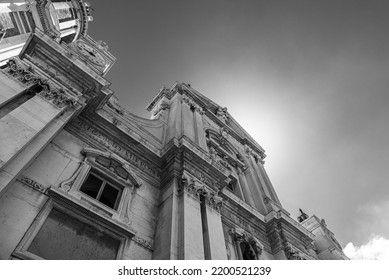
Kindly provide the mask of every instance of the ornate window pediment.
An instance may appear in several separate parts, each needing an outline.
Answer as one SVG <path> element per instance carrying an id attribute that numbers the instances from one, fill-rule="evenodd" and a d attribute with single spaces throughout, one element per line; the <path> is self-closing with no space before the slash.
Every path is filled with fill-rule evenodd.
<path id="1" fill-rule="evenodd" d="M 81 203 L 91 205 L 94 210 L 105 216 L 118 220 L 127 224 L 130 220 L 130 209 L 131 201 L 136 190 L 141 184 L 138 178 L 131 170 L 126 162 L 122 159 L 114 154 L 90 148 L 84 148 L 81 153 L 86 157 L 75 172 L 72 177 L 62 182 L 58 188 L 79 199 Z"/>
<path id="2" fill-rule="evenodd" d="M 230 231 L 230 235 L 231 235 L 238 251 L 238 255 L 241 259 L 246 260 L 259 260 L 261 256 L 264 247 L 260 241 L 253 236 L 245 232 L 243 229 L 239 228 L 232 228 Z"/>
<path id="3" fill-rule="evenodd" d="M 109 170 L 114 173 L 122 179 L 130 183 L 137 188 L 141 186 L 137 177 L 131 170 L 126 162 L 119 157 L 114 154 L 90 148 L 84 148 L 81 153 L 84 154 L 89 162 L 94 162 Z"/>
<path id="4" fill-rule="evenodd" d="M 245 165 L 243 161 L 243 157 L 237 150 L 229 141 L 230 136 L 225 128 L 221 128 L 219 133 L 212 129 L 207 129 L 206 134 L 207 144 L 209 148 L 210 154 L 211 159 L 215 162 L 219 163 L 226 168 L 231 171 L 231 167 L 235 168 L 240 167 L 241 169 L 245 169 Z"/>

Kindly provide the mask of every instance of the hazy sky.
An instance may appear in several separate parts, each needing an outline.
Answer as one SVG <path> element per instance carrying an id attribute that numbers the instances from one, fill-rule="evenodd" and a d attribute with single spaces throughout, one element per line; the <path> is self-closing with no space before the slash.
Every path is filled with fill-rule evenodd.
<path id="1" fill-rule="evenodd" d="M 299 208 L 323 218 L 343 246 L 350 242 L 357 246 L 367 243 L 372 233 L 389 240 L 389 92 L 389 1 L 325 0 L 321 1 L 273 0 L 222 0 L 188 0 L 123 1 L 90 0 L 94 11 L 89 33 L 94 39 L 106 41 L 109 49 L 117 58 L 117 62 L 107 76 L 122 104 L 132 112 L 144 117 L 149 117 L 145 107 L 163 85 L 170 86 L 176 81 L 185 82 L 222 106 L 228 107 L 229 112 L 257 141 L 267 152 L 265 167 L 284 207 L 295 218 Z"/>

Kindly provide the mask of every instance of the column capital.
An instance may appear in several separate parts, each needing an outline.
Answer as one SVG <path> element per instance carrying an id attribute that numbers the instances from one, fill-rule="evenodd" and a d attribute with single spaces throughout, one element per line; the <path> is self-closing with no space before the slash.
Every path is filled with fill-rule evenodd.
<path id="1" fill-rule="evenodd" d="M 52 82 L 37 73 L 37 71 L 31 66 L 29 66 L 21 62 L 18 58 L 15 57 L 10 59 L 7 63 L 7 67 L 3 71 L 9 76 L 27 88 L 35 85 L 39 86 L 36 90 L 36 94 L 47 101 L 48 101 L 56 107 L 60 109 L 67 107 L 75 107 L 77 102 L 75 98 L 71 96 L 67 93 L 63 89 L 58 87 Z"/>

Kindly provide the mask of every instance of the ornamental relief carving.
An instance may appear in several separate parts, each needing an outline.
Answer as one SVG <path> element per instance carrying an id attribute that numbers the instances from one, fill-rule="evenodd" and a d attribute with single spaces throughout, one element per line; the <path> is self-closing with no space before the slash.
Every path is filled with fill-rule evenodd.
<path id="1" fill-rule="evenodd" d="M 152 251 L 153 249 L 153 242 L 150 242 L 137 236 L 135 236 L 131 239 L 140 245 Z"/>
<path id="2" fill-rule="evenodd" d="M 34 189 L 38 191 L 43 193 L 45 192 L 47 188 L 33 180 L 27 177 L 23 176 L 17 179 L 17 180 Z"/>
<path id="3" fill-rule="evenodd" d="M 198 179 L 205 184 L 215 190 L 219 189 L 222 186 L 218 186 L 218 185 L 215 181 L 211 179 L 195 168 L 188 164 L 189 163 L 184 162 L 183 167 L 183 168 L 196 178 Z"/>
<path id="4" fill-rule="evenodd" d="M 75 106 L 77 102 L 75 98 L 69 96 L 62 88 L 58 88 L 46 79 L 42 77 L 35 73 L 34 68 L 30 66 L 29 67 L 25 66 L 19 61 L 15 58 L 11 58 L 7 63 L 7 67 L 3 70 L 6 74 L 26 87 L 30 87 L 36 85 L 33 89 L 36 94 L 60 109 L 68 106 L 73 107 Z"/>
<path id="5" fill-rule="evenodd" d="M 300 251 L 295 247 L 292 245 L 288 243 L 287 244 L 284 249 L 287 259 L 292 260 L 306 260 L 310 258 L 305 254 Z"/>
<path id="6" fill-rule="evenodd" d="M 196 112 L 197 112 L 202 115 L 204 114 L 204 110 L 197 104 L 195 102 L 192 98 L 188 97 L 184 92 L 182 95 L 182 103 L 186 103 L 190 107 L 191 111 Z"/>
<path id="7" fill-rule="evenodd" d="M 248 260 L 260 259 L 260 257 L 263 251 L 264 247 L 261 242 L 260 242 L 253 236 L 243 231 L 242 229 L 238 228 L 233 228 L 231 229 L 230 229 L 229 233 L 234 241 L 242 248 L 242 247 L 246 250 L 243 250 L 242 255 L 243 259 Z M 246 246 L 241 246 L 244 245 Z"/>
<path id="8" fill-rule="evenodd" d="M 210 190 L 207 186 L 196 180 L 192 177 L 184 174 L 181 179 L 181 186 L 179 191 L 184 191 L 191 196 L 214 209 L 219 212 L 223 205 L 223 199 L 219 196 L 218 196 L 217 192 Z"/>
<path id="9" fill-rule="evenodd" d="M 228 114 L 227 111 L 227 107 L 219 107 L 215 112 L 216 116 L 224 123 L 227 124 L 229 123 L 229 119 L 230 119 Z"/>
<path id="10" fill-rule="evenodd" d="M 244 150 L 247 158 L 250 158 L 251 155 L 254 159 L 256 163 L 260 163 L 264 164 L 264 160 L 266 156 L 264 153 L 262 153 L 259 155 L 256 153 L 254 151 L 249 145 L 245 144 L 244 146 Z"/>
<path id="11" fill-rule="evenodd" d="M 248 222 L 243 219 L 242 219 L 234 214 L 225 207 L 223 207 L 221 211 L 221 213 L 224 217 L 228 219 L 234 223 L 237 224 L 249 233 L 253 235 L 254 236 L 258 237 L 262 240 L 266 240 L 264 239 L 266 238 L 264 234 L 255 228 L 251 226 Z"/>
<path id="12" fill-rule="evenodd" d="M 245 165 L 242 161 L 242 156 L 230 146 L 232 146 L 228 141 L 229 136 L 228 132 L 225 128 L 221 128 L 219 134 L 213 130 L 209 129 L 206 130 L 206 137 L 207 145 L 209 149 L 209 156 L 211 160 L 212 165 L 223 171 L 231 174 L 234 169 L 245 169 Z"/>
<path id="13" fill-rule="evenodd" d="M 153 113 L 153 118 L 155 118 L 159 116 L 160 115 L 164 114 L 166 110 L 170 109 L 170 107 L 169 103 L 165 100 L 163 100 L 155 110 Z"/>
<path id="14" fill-rule="evenodd" d="M 83 134 L 88 136 L 94 140 L 102 144 L 112 151 L 116 153 L 123 158 L 129 162 L 133 164 L 145 172 L 153 176 L 153 177 L 160 178 L 160 173 L 154 168 L 147 163 L 143 161 L 138 157 L 127 150 L 123 148 L 112 140 L 107 137 L 103 135 L 95 129 L 90 126 L 79 119 L 77 119 L 71 123 L 76 127 L 78 131 L 83 132 Z"/>

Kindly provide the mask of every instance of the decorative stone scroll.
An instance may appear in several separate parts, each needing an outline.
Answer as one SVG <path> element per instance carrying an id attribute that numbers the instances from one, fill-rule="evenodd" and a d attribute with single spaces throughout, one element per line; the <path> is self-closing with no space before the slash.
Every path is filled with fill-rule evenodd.
<path id="1" fill-rule="evenodd" d="M 153 114 L 155 116 L 156 116 L 163 113 L 166 110 L 170 109 L 170 106 L 168 102 L 164 100 L 163 100 L 158 107 Z"/>
<path id="2" fill-rule="evenodd" d="M 251 155 L 254 159 L 256 163 L 260 162 L 260 163 L 264 164 L 264 160 L 266 156 L 264 153 L 261 153 L 259 156 L 258 154 L 254 152 L 252 148 L 246 144 L 244 146 L 244 150 L 246 153 L 246 157 L 249 158 L 250 158 Z"/>
<path id="3" fill-rule="evenodd" d="M 143 239 L 137 236 L 135 236 L 131 239 L 140 245 L 152 251 L 153 251 L 153 243 L 145 240 L 146 239 Z"/>
<path id="4" fill-rule="evenodd" d="M 204 114 L 204 110 L 197 104 L 194 101 L 194 100 L 185 94 L 183 92 L 182 97 L 182 102 L 187 103 L 192 111 L 195 112 L 195 111 L 202 115 Z"/>
<path id="5" fill-rule="evenodd" d="M 223 199 L 219 196 L 218 196 L 216 192 L 210 190 L 204 185 L 198 182 L 193 178 L 189 176 L 185 175 L 183 175 L 181 179 L 181 184 L 182 188 L 180 190 L 184 190 L 195 198 L 202 201 L 204 203 L 217 211 L 221 211 L 220 210 L 223 205 Z"/>
<path id="6" fill-rule="evenodd" d="M 32 188 L 40 192 L 44 193 L 46 191 L 46 187 L 27 177 L 23 176 L 22 176 L 17 180 Z"/>
<path id="7" fill-rule="evenodd" d="M 125 114 L 123 113 L 123 109 L 121 107 L 118 103 L 118 98 L 116 96 L 112 95 L 106 104 L 106 105 L 112 109 L 117 113 L 120 115 L 121 115 Z"/>
<path id="8" fill-rule="evenodd" d="M 5 69 L 5 73 L 12 77 L 20 83 L 28 87 L 35 85 L 38 85 L 34 89 L 36 94 L 40 96 L 44 99 L 48 101 L 58 108 L 63 108 L 69 106 L 74 107 L 77 102 L 74 98 L 68 96 L 63 89 L 55 87 L 52 83 L 40 76 L 36 74 L 33 67 L 29 66 L 25 66 L 19 61 L 15 58 L 11 58 L 7 63 L 7 68 Z"/>

